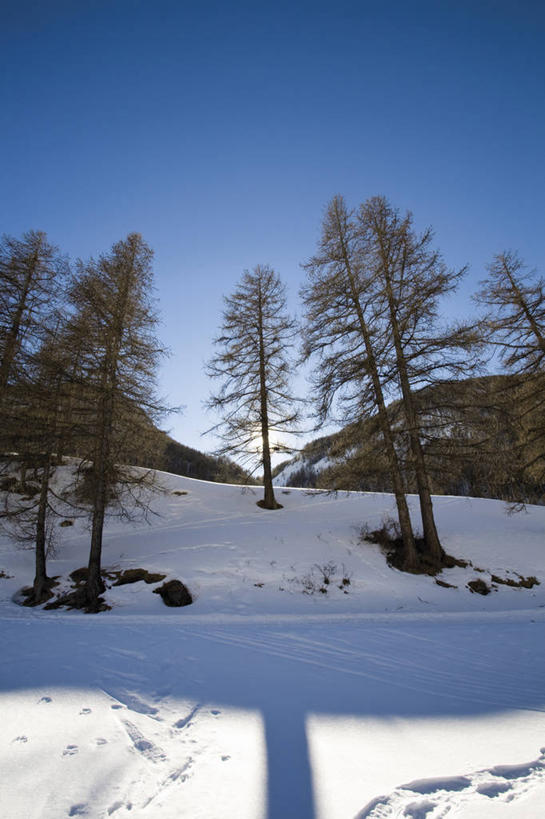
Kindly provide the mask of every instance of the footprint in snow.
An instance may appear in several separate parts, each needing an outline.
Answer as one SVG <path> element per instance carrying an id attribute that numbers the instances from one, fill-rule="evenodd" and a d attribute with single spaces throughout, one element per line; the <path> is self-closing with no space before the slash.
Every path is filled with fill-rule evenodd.
<path id="1" fill-rule="evenodd" d="M 23 735 L 19 735 L 21 736 L 18 736 L 12 740 L 12 743 L 18 742 L 23 743 L 25 743 L 29 741 L 27 736 Z"/>
<path id="2" fill-rule="evenodd" d="M 500 802 L 508 803 L 525 794 L 528 790 L 542 787 L 545 780 L 545 749 L 541 749 L 539 758 L 528 763 L 509 765 L 499 765 L 472 773 L 468 775 L 434 779 L 421 779 L 400 786 L 391 793 L 374 799 L 358 814 L 357 819 L 382 819 L 387 816 L 402 816 L 414 819 L 424 819 L 439 810 L 443 816 L 454 807 L 458 809 L 464 805 L 476 805 L 475 799 L 483 797 Z M 416 800 L 414 796 L 429 797 Z"/>
<path id="3" fill-rule="evenodd" d="M 108 815 L 110 816 L 120 809 L 124 807 L 130 811 L 132 808 L 132 803 L 130 802 L 126 803 L 126 804 L 119 800 L 114 803 L 108 808 Z"/>
<path id="4" fill-rule="evenodd" d="M 506 783 L 488 782 L 490 783 L 485 783 L 476 787 L 476 792 L 491 799 L 512 789 L 512 785 L 510 783 Z"/>
<path id="5" fill-rule="evenodd" d="M 228 761 L 232 758 L 228 755 L 225 755 L 221 757 L 221 761 Z"/>
<path id="6" fill-rule="evenodd" d="M 50 703 L 52 702 L 52 698 L 48 696 L 43 696 L 39 701 L 39 703 Z"/>
<path id="7" fill-rule="evenodd" d="M 97 746 L 102 746 L 106 744 L 107 744 L 107 740 L 104 738 L 100 737 L 95 740 Z"/>
<path id="8" fill-rule="evenodd" d="M 92 713 L 92 709 L 85 707 L 86 708 L 82 708 L 82 710 L 78 713 L 81 715 L 86 715 Z"/>
<path id="9" fill-rule="evenodd" d="M 215 716 L 217 716 L 221 714 L 221 711 L 216 709 L 212 709 L 214 710 L 210 710 L 210 713 Z"/>
<path id="10" fill-rule="evenodd" d="M 81 803 L 71 806 L 68 815 L 70 817 L 75 816 L 79 816 L 87 814 L 87 809 L 88 807 L 86 803 Z"/>
<path id="11" fill-rule="evenodd" d="M 112 710 L 120 710 L 124 708 L 124 707 L 126 707 L 121 704 L 114 704 L 110 706 Z"/>
<path id="12" fill-rule="evenodd" d="M 69 756 L 77 754 L 79 749 L 77 745 L 67 745 L 65 749 L 63 751 L 62 756 Z"/>
<path id="13" fill-rule="evenodd" d="M 166 756 L 161 749 L 143 735 L 136 726 L 127 720 L 122 721 L 126 731 L 135 749 L 145 757 L 153 762 L 159 762 L 165 760 Z"/>

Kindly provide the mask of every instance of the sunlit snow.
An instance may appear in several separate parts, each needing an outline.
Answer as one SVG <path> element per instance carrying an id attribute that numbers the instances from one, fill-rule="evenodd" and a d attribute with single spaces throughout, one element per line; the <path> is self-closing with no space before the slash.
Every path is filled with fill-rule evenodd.
<path id="1" fill-rule="evenodd" d="M 450 497 L 434 499 L 440 533 L 448 552 L 472 560 L 473 566 L 444 571 L 441 578 L 457 588 L 441 588 L 432 577 L 405 575 L 388 567 L 378 547 L 358 541 L 362 525 L 377 526 L 394 508 L 388 494 L 337 494 L 276 489 L 283 510 L 267 512 L 255 506 L 261 490 L 212 484 L 159 473 L 165 492 L 154 497 L 150 524 L 109 520 L 105 532 L 103 566 L 120 568 L 143 567 L 184 581 L 196 599 L 191 607 L 169 610 L 145 582 L 109 589 L 105 595 L 112 610 L 96 615 L 19 607 L 11 597 L 33 577 L 33 552 L 16 549 L 6 536 L 0 542 L 0 584 L 1 652 L 0 814 L 11 819 L 58 819 L 62 817 L 186 817 L 190 819 L 320 819 L 410 817 L 501 817 L 542 818 L 545 801 L 545 507 L 531 507 L 520 515 L 507 516 L 501 502 Z M 63 537 L 48 569 L 67 587 L 69 571 L 86 564 L 89 535 L 82 520 L 59 530 Z M 485 597 L 469 592 L 467 582 L 478 577 L 490 584 L 493 573 L 501 578 L 535 575 L 542 583 L 529 590 L 500 585 Z M 326 566 L 333 567 L 326 594 L 320 591 Z"/>

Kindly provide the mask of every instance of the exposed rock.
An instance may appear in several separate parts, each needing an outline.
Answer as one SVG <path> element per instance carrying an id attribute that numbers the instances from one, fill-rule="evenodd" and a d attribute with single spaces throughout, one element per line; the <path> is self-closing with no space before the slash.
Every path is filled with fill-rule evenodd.
<path id="1" fill-rule="evenodd" d="M 438 585 L 445 588 L 457 588 L 456 586 L 445 581 L 440 579 L 436 578 L 435 582 Z"/>
<path id="2" fill-rule="evenodd" d="M 82 586 L 72 591 L 58 597 L 53 601 L 44 605 L 44 610 L 53 610 L 61 608 L 74 609 L 82 610 L 87 613 L 96 613 L 109 610 L 112 608 L 100 597 L 89 600 L 86 593 L 85 587 Z"/>
<path id="3" fill-rule="evenodd" d="M 491 591 L 490 587 L 481 579 L 480 578 L 470 581 L 469 581 L 467 585 L 471 592 L 476 593 L 483 595 L 488 595 Z"/>
<path id="4" fill-rule="evenodd" d="M 193 601 L 191 594 L 186 587 L 181 581 L 175 579 L 165 583 L 161 586 L 153 590 L 154 593 L 160 594 L 165 604 L 170 607 L 180 607 L 190 605 Z"/>
<path id="5" fill-rule="evenodd" d="M 143 581 L 148 584 L 157 583 L 165 579 L 166 575 L 158 573 L 151 573 L 144 569 L 140 568 L 136 568 L 134 569 L 128 569 L 118 572 L 112 572 L 110 576 L 116 576 L 116 581 L 111 585 L 116 586 L 120 586 Z"/>
<path id="6" fill-rule="evenodd" d="M 517 575 L 519 579 L 514 581 L 512 578 L 502 578 L 494 574 L 490 577 L 493 583 L 514 587 L 530 589 L 535 585 L 539 585 L 539 582 L 535 576 L 525 577 L 521 575 Z"/>

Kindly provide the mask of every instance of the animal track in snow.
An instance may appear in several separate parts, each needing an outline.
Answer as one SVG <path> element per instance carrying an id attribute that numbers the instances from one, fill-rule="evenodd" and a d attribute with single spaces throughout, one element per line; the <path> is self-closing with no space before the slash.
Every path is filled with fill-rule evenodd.
<path id="1" fill-rule="evenodd" d="M 107 740 L 105 738 L 99 737 L 95 740 L 97 746 L 102 746 L 106 744 L 107 744 Z"/>
<path id="2" fill-rule="evenodd" d="M 108 815 L 112 815 L 118 810 L 124 807 L 129 811 L 132 810 L 132 804 L 130 801 L 126 803 L 120 800 L 119 800 L 114 803 L 108 808 Z"/>
<path id="3" fill-rule="evenodd" d="M 545 748 L 541 748 L 539 759 L 527 763 L 512 765 L 500 765 L 466 775 L 443 778 L 417 780 L 398 787 L 391 794 L 378 797 L 370 802 L 358 815 L 357 819 L 385 819 L 392 816 L 402 816 L 414 819 L 425 819 L 429 816 L 443 816 L 454 808 L 459 809 L 466 805 L 477 805 L 481 800 L 492 799 L 507 803 L 545 784 Z M 427 798 L 414 801 L 417 795 Z"/>
<path id="4" fill-rule="evenodd" d="M 86 803 L 80 803 L 72 806 L 69 811 L 68 816 L 70 817 L 75 816 L 79 816 L 87 814 L 87 809 L 88 807 Z"/>
<path id="5" fill-rule="evenodd" d="M 92 713 L 92 709 L 85 707 L 84 709 L 83 707 L 79 713 L 79 715 L 87 715 L 91 713 Z"/>
<path id="6" fill-rule="evenodd" d="M 12 740 L 12 743 L 18 742 L 21 743 L 25 743 L 29 741 L 27 736 L 23 735 L 19 735 L 21 736 L 18 736 Z"/>
<path id="7" fill-rule="evenodd" d="M 77 754 L 79 750 L 78 746 L 70 744 L 70 745 L 65 746 L 67 747 L 63 750 L 62 756 L 71 756 Z"/>
<path id="8" fill-rule="evenodd" d="M 38 703 L 38 704 L 43 703 L 50 703 L 52 702 L 52 698 L 48 696 L 42 696 Z"/>

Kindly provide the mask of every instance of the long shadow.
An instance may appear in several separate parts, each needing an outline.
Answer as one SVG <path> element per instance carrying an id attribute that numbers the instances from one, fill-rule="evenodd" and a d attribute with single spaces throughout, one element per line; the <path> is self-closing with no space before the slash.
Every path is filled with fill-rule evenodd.
<path id="1" fill-rule="evenodd" d="M 159 623 L 143 619 L 137 624 L 106 616 L 45 618 L 37 612 L 35 618 L 4 621 L 1 642 L 2 670 L 0 676 L 0 691 L 55 686 L 99 688 L 121 698 L 127 683 L 123 673 L 131 672 L 130 688 L 144 700 L 155 701 L 161 696 L 259 711 L 264 719 L 268 774 L 267 779 L 268 819 L 312 819 L 315 815 L 312 775 L 306 732 L 307 715 L 392 717 L 475 716 L 510 709 L 544 709 L 545 657 L 537 648 L 544 643 L 545 623 L 454 623 L 398 621 L 392 624 L 362 623 L 259 625 L 244 622 L 233 626 L 183 625 L 182 619 Z"/>
<path id="2" fill-rule="evenodd" d="M 267 795 L 268 815 L 269 819 L 278 819 L 282 817 L 298 819 L 314 819 L 315 813 L 313 787 L 310 766 L 305 721 L 305 714 L 288 708 L 280 721 L 277 713 L 268 714 L 263 712 L 267 752 Z"/>

